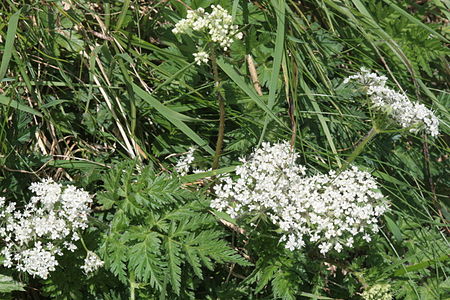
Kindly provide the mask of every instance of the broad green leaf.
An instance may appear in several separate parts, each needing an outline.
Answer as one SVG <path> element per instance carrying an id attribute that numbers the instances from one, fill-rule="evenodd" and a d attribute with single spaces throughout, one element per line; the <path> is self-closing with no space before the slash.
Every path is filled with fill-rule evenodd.
<path id="1" fill-rule="evenodd" d="M 117 22 L 115 26 L 115 29 L 116 31 L 121 29 L 123 23 L 127 14 L 128 12 L 129 14 L 129 8 L 131 1 L 132 0 L 124 0 L 123 2 L 123 6 L 122 6 L 118 21 Z"/>
<path id="2" fill-rule="evenodd" d="M 389 229 L 394 236 L 397 241 L 397 242 L 401 242 L 403 239 L 402 234 L 399 227 L 397 225 L 389 216 L 385 215 L 384 217 L 386 221 L 388 229 Z"/>
<path id="3" fill-rule="evenodd" d="M 215 176 L 232 172 L 236 169 L 236 166 L 228 166 L 230 167 L 226 167 L 210 171 L 203 172 L 194 174 L 188 175 L 181 177 L 181 181 L 184 183 L 194 182 L 201 179 Z"/>
<path id="4" fill-rule="evenodd" d="M 413 265 L 407 266 L 398 270 L 393 274 L 396 276 L 401 276 L 408 272 L 412 272 L 421 270 L 433 265 L 437 262 L 444 262 L 449 260 L 450 259 L 450 255 L 445 255 L 435 259 L 427 260 Z"/>
<path id="5" fill-rule="evenodd" d="M 21 12 L 21 10 L 19 10 L 14 14 L 12 15 L 9 21 L 5 44 L 4 45 L 4 50 L 0 67 L 0 80 L 3 79 L 7 71 L 10 60 L 12 56 L 12 52 L 15 51 L 14 48 L 14 40 L 16 35 L 17 27 Z"/>
<path id="6" fill-rule="evenodd" d="M 324 296 L 317 295 L 305 292 L 301 292 L 300 295 L 313 299 L 318 299 L 331 300 L 336 298 L 332 298 Z"/>
<path id="7" fill-rule="evenodd" d="M 212 210 L 212 212 L 218 219 L 222 219 L 233 224 L 233 225 L 237 225 L 236 220 L 230 217 L 227 213 L 215 210 Z"/>
<path id="8" fill-rule="evenodd" d="M 48 167 L 49 166 L 67 169 L 71 169 L 88 170 L 95 168 L 108 168 L 105 164 L 82 160 L 52 160 L 47 163 Z"/>
<path id="9" fill-rule="evenodd" d="M 1 95 L 0 96 L 0 104 L 2 104 L 6 106 L 9 106 L 16 109 L 32 114 L 37 116 L 42 117 L 42 114 L 36 110 L 28 106 L 21 104 L 20 103 L 5 96 Z"/>

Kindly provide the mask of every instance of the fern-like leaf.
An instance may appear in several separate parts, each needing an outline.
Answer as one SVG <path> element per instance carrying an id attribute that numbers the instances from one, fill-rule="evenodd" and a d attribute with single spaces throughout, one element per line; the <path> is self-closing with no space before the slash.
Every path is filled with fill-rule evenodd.
<path id="1" fill-rule="evenodd" d="M 105 251 L 101 251 L 105 254 L 103 256 L 107 265 L 112 273 L 119 278 L 119 281 L 126 282 L 127 278 L 126 273 L 126 265 L 125 263 L 127 259 L 128 255 L 128 248 L 116 236 L 110 235 L 105 244 Z"/>
<path id="2" fill-rule="evenodd" d="M 152 232 L 146 235 L 144 240 L 133 245 L 130 249 L 130 254 L 128 266 L 131 270 L 133 270 L 137 279 L 145 282 L 149 281 L 151 286 L 161 290 L 162 288 L 164 269 L 165 264 L 161 259 L 159 250 L 160 246 L 160 241 L 156 233 Z"/>
<path id="3" fill-rule="evenodd" d="M 172 287 L 178 296 L 180 291 L 181 273 L 181 267 L 180 267 L 182 263 L 180 257 L 180 252 L 179 245 L 168 237 L 165 240 L 165 246 L 167 253 L 168 272 L 170 277 L 170 280 Z"/>
<path id="4" fill-rule="evenodd" d="M 272 281 L 272 285 L 273 293 L 275 298 L 280 298 L 286 300 L 293 300 L 295 299 L 295 295 L 294 291 L 295 291 L 292 280 L 289 280 L 284 272 L 279 272 L 275 273 L 275 276 Z"/>

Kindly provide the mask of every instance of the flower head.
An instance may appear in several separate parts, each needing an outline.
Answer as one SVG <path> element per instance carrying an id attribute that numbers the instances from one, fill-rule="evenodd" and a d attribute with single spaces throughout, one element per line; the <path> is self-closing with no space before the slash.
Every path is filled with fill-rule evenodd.
<path id="1" fill-rule="evenodd" d="M 361 295 L 364 300 L 392 300 L 393 297 L 390 291 L 390 287 L 391 288 L 389 284 L 376 284 L 364 291 Z"/>
<path id="2" fill-rule="evenodd" d="M 209 54 L 204 51 L 200 51 L 197 53 L 193 53 L 194 59 L 197 65 L 201 65 L 203 63 L 207 64 L 209 59 Z"/>
<path id="3" fill-rule="evenodd" d="M 91 196 L 85 191 L 70 185 L 65 187 L 51 179 L 45 179 L 40 182 L 32 183 L 29 189 L 34 193 L 30 201 L 23 210 L 18 210 L 12 201 L 5 209 L 3 205 L 0 214 L 4 221 L 4 227 L 0 228 L 0 237 L 7 242 L 1 253 L 6 257 L 3 263 L 4 267 L 11 267 L 15 264 L 17 269 L 33 276 L 38 276 L 45 279 L 48 275 L 57 265 L 56 255 L 62 255 L 62 249 L 75 250 L 74 242 L 80 239 L 76 231 L 86 228 L 88 223 L 89 205 L 92 201 Z M 0 198 L 0 202 L 4 203 L 4 198 Z"/>
<path id="4" fill-rule="evenodd" d="M 179 175 L 183 176 L 187 175 L 191 168 L 191 164 L 192 164 L 195 158 L 194 157 L 194 153 L 196 149 L 196 147 L 191 146 L 188 151 L 182 156 L 180 158 L 177 162 L 175 169 L 179 174 Z"/>
<path id="5" fill-rule="evenodd" d="M 345 79 L 344 83 L 355 81 L 366 88 L 366 92 L 370 99 L 374 108 L 387 114 L 392 117 L 394 121 L 404 128 L 408 128 L 410 132 L 414 133 L 418 132 L 420 128 L 424 129 L 426 133 L 436 137 L 439 133 L 438 127 L 439 121 L 433 112 L 427 108 L 423 104 L 411 102 L 406 95 L 398 92 L 386 86 L 387 78 L 384 76 L 380 76 L 362 67 L 360 72 Z"/>
<path id="6" fill-rule="evenodd" d="M 320 174 L 312 176 L 306 176 L 306 168 L 296 163 L 298 154 L 291 150 L 288 142 L 271 145 L 265 142 L 260 149 L 256 149 L 248 160 L 242 159 L 243 164 L 236 168 L 237 179 L 233 180 L 229 177 L 225 177 L 215 186 L 216 198 L 211 202 L 211 206 L 220 211 L 224 211 L 234 218 L 256 213 L 265 213 L 273 223 L 279 227 L 284 233 L 280 241 L 285 242 L 285 247 L 291 250 L 302 248 L 307 240 L 318 244 L 321 253 L 325 254 L 333 249 L 338 252 L 342 251 L 343 247 L 352 247 L 356 236 L 362 237 L 378 231 L 377 218 L 388 208 L 381 193 L 377 191 L 377 185 L 375 180 L 369 173 L 362 171 L 355 167 L 345 170 L 338 174 L 331 170 L 328 174 Z"/>
<path id="7" fill-rule="evenodd" d="M 91 273 L 102 267 L 104 263 L 94 252 L 90 251 L 88 251 L 87 255 L 84 261 L 84 265 L 80 268 L 84 270 L 84 272 L 87 274 Z"/>
<path id="8" fill-rule="evenodd" d="M 225 51 L 227 51 L 234 39 L 242 39 L 242 33 L 238 32 L 238 26 L 233 24 L 233 18 L 228 12 L 219 5 L 211 5 L 212 10 L 210 13 L 206 12 L 202 7 L 195 10 L 189 10 L 185 19 L 180 20 L 175 26 L 172 32 L 176 34 L 185 33 L 189 33 L 193 31 L 201 32 L 205 34 L 209 40 L 217 44 Z"/>

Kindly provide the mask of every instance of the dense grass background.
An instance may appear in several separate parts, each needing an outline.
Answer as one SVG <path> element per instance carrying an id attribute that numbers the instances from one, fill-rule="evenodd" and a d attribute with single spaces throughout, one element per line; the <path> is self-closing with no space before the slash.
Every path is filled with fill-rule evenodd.
<path id="1" fill-rule="evenodd" d="M 212 258 L 220 264 L 203 269 L 203 279 L 188 280 L 188 269 L 162 274 L 161 287 L 153 282 L 155 275 L 134 279 L 132 264 L 117 273 L 104 251 L 105 270 L 93 278 L 83 279 L 80 272 L 65 271 L 63 278 L 56 276 L 44 282 L 4 269 L 0 272 L 25 283 L 25 291 L 15 296 L 30 299 L 119 299 L 131 297 L 164 298 L 234 299 L 313 298 L 317 296 L 357 300 L 362 289 L 378 282 L 390 283 L 396 299 L 446 299 L 450 294 L 448 258 L 449 210 L 449 87 L 450 69 L 448 61 L 449 5 L 447 1 L 396 1 L 392 0 L 230 1 L 104 1 L 19 1 L 5 0 L 0 5 L 0 35 L 2 55 L 0 69 L 0 187 L 5 198 L 24 203 L 29 183 L 49 176 L 61 181 L 70 181 L 94 193 L 111 192 L 141 179 L 137 173 L 144 165 L 151 169 L 149 177 L 158 180 L 158 174 L 171 172 L 179 154 L 197 144 L 196 167 L 203 169 L 211 168 L 218 128 L 217 91 L 224 95 L 226 114 L 224 147 L 217 173 L 230 172 L 241 157 L 263 141 L 293 140 L 304 165 L 321 172 L 339 168 L 371 126 L 369 111 L 362 98 L 341 83 L 364 66 L 386 75 L 394 87 L 433 110 L 440 119 L 440 136 L 434 139 L 395 130 L 376 136 L 356 159 L 355 164 L 368 170 L 379 179 L 383 194 L 391 201 L 392 211 L 382 220 L 383 232 L 370 244 L 329 262 L 342 270 L 333 274 L 315 252 L 297 254 L 286 251 L 273 236 L 242 236 L 225 226 L 215 224 L 215 230 L 222 232 L 222 240 L 246 257 L 251 266 L 237 266 L 243 259 Z M 230 51 L 218 56 L 220 84 L 216 89 L 211 66 L 194 64 L 195 43 L 189 35 L 175 36 L 172 32 L 173 25 L 186 14 L 188 8 L 206 7 L 218 3 L 231 12 L 245 37 L 234 43 Z M 100 224 L 86 237 L 94 249 L 105 246 L 110 233 L 107 229 L 117 210 L 103 211 L 106 201 L 100 197 L 94 218 Z M 193 195 L 182 198 L 185 205 L 190 198 L 202 199 L 203 206 L 188 211 L 206 213 L 210 182 L 202 180 L 212 173 L 187 176 L 181 180 Z M 114 172 L 118 162 L 121 168 L 133 174 L 126 180 Z M 180 288 L 178 274 L 190 283 Z M 71 257 L 63 266 L 61 272 L 77 258 Z M 217 222 L 213 217 L 203 228 Z"/>

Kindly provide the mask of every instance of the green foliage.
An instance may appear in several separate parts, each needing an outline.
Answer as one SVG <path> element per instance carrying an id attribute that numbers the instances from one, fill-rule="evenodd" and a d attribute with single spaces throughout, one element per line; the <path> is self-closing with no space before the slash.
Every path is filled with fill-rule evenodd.
<path id="1" fill-rule="evenodd" d="M 0 293 L 8 293 L 14 291 L 24 291 L 23 286 L 24 288 L 24 285 L 14 280 L 10 277 L 5 275 L 0 275 Z"/>
<path id="2" fill-rule="evenodd" d="M 105 217 L 110 223 L 110 230 L 105 233 L 101 247 L 101 252 L 107 268 L 125 284 L 135 285 L 152 293 L 165 295 L 173 293 L 177 295 L 186 293 L 187 283 L 182 282 L 182 272 L 194 275 L 187 279 L 196 285 L 197 279 L 204 279 L 204 267 L 212 271 L 216 263 L 224 264 L 229 263 L 249 265 L 244 259 L 228 246 L 214 216 L 208 212 L 208 202 L 199 194 L 181 186 L 179 179 L 166 173 L 156 174 L 151 167 L 137 167 L 129 162 L 120 164 L 104 174 L 104 192 L 98 194 L 98 201 L 105 213 Z"/>
<path id="3" fill-rule="evenodd" d="M 402 14 L 397 10 L 381 2 L 373 2 L 370 9 L 374 14 L 377 21 L 385 30 L 396 41 L 410 61 L 417 74 L 420 74 L 421 71 L 425 72 L 426 76 L 431 77 L 438 75 L 433 73 L 444 60 L 444 58 L 450 54 L 450 50 L 446 47 L 442 47 L 442 43 L 439 37 L 435 35 L 428 30 L 420 23 L 412 23 L 409 18 Z M 427 24 L 432 29 L 439 30 L 439 25 L 435 24 Z"/>

